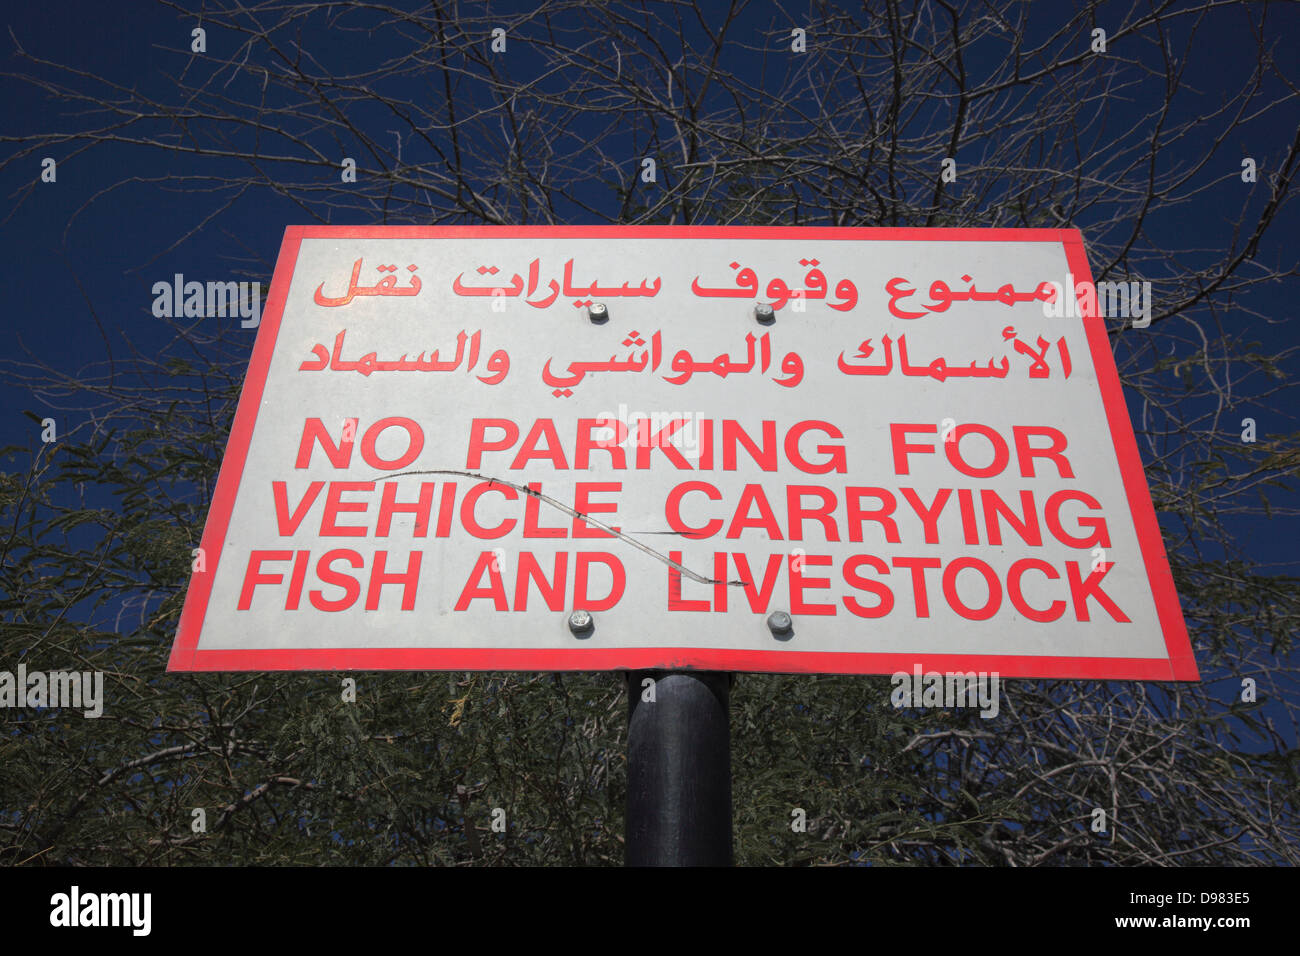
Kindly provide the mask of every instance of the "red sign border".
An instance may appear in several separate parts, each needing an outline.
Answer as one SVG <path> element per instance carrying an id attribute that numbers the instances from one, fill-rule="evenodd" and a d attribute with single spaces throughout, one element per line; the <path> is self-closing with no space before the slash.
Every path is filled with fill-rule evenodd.
<path id="1" fill-rule="evenodd" d="M 1196 681 L 1199 677 L 1103 320 L 1094 306 L 1083 310 L 1083 321 L 1124 486 L 1168 652 L 1167 658 L 1104 658 L 1059 656 L 871 653 L 686 648 L 458 649 L 432 648 L 379 648 L 198 650 L 199 637 L 252 436 L 301 243 L 305 239 L 462 238 L 532 238 L 802 239 L 1061 243 L 1074 281 L 1093 282 L 1080 231 L 1072 229 L 668 226 L 288 226 L 282 244 L 201 541 L 203 552 L 209 559 L 204 572 L 193 574 L 167 668 L 169 672 L 308 670 L 319 671 L 402 670 L 576 671 L 648 669 L 804 673 L 886 674 L 912 671 L 917 664 L 926 672 L 993 671 L 1004 677 L 1031 678 Z"/>

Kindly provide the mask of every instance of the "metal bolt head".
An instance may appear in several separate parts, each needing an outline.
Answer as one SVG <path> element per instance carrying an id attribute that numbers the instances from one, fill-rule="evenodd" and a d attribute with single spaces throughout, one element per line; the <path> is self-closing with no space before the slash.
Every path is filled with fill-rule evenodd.
<path id="1" fill-rule="evenodd" d="M 773 307 L 769 304 L 764 303 L 760 303 L 755 306 L 755 317 L 757 321 L 763 324 L 769 324 L 773 323 L 775 319 L 775 315 Z"/>
<path id="2" fill-rule="evenodd" d="M 779 636 L 787 635 L 792 632 L 792 619 L 790 615 L 783 611 L 774 611 L 767 619 L 768 626 L 772 633 Z"/>
<path id="3" fill-rule="evenodd" d="M 586 610 L 579 609 L 572 612 L 569 618 L 569 627 L 572 633 L 578 636 L 587 636 L 593 629 L 594 625 L 592 615 Z"/>
<path id="4" fill-rule="evenodd" d="M 606 306 L 602 303 L 592 303 L 588 308 L 588 315 L 590 320 L 594 323 L 603 323 L 607 321 L 608 317 L 608 311 Z"/>

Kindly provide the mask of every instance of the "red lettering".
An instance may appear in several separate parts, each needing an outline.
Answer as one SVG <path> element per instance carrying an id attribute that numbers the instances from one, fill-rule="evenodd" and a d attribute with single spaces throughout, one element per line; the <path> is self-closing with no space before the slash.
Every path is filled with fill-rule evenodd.
<path id="1" fill-rule="evenodd" d="M 343 502 L 340 497 L 342 493 L 350 491 L 374 491 L 374 482 L 330 482 L 321 524 L 320 532 L 321 536 L 365 536 L 368 530 L 363 526 L 338 526 L 335 521 L 339 512 L 366 512 L 369 502 Z"/>
<path id="2" fill-rule="evenodd" d="M 564 538 L 568 532 L 566 527 L 539 527 L 541 499 L 534 495 L 528 495 L 526 502 L 523 538 Z M 530 482 L 527 487 L 536 492 L 540 492 L 541 487 L 540 483 Z"/>
<path id="3" fill-rule="evenodd" d="M 685 494 L 694 491 L 701 491 L 712 501 L 721 500 L 721 493 L 710 483 L 699 481 L 692 481 L 680 484 L 672 489 L 668 496 L 665 506 L 665 513 L 671 530 L 684 533 L 693 538 L 706 538 L 717 534 L 723 524 L 722 519 L 713 519 L 707 522 L 703 528 L 694 528 L 684 523 L 680 515 L 680 503 Z"/>
<path id="4" fill-rule="evenodd" d="M 698 469 L 703 470 L 712 470 L 714 466 L 713 447 L 713 421 L 709 419 L 701 419 L 697 425 L 699 444 Z"/>
<path id="5" fill-rule="evenodd" d="M 1025 543 L 1034 546 L 1042 546 L 1042 540 L 1032 491 L 1020 491 L 1022 516 L 1017 516 L 996 492 L 988 489 L 982 489 L 980 493 L 989 544 L 999 545 L 1003 544 L 998 515 L 1004 517 Z"/>
<path id="6" fill-rule="evenodd" d="M 547 581 L 538 561 L 531 552 L 525 551 L 520 554 L 516 578 L 515 599 L 515 610 L 524 612 L 527 608 L 530 581 L 535 584 L 548 609 L 554 611 L 564 610 L 565 587 L 567 572 L 567 553 L 560 552 L 555 555 L 553 573 L 551 582 Z"/>
<path id="7" fill-rule="evenodd" d="M 415 522 L 413 536 L 418 537 L 427 536 L 435 486 L 433 482 L 421 482 L 419 501 L 412 503 L 397 503 L 396 496 L 398 483 L 394 481 L 384 482 L 375 535 L 379 537 L 389 536 L 393 514 L 397 512 L 403 512 L 415 515 Z"/>
<path id="8" fill-rule="evenodd" d="M 939 568 L 942 562 L 937 558 L 906 558 L 894 558 L 892 562 L 893 566 L 910 569 L 912 573 L 912 581 L 917 618 L 924 618 L 929 617 L 928 599 L 924 570 L 929 569 Z"/>
<path id="9" fill-rule="evenodd" d="M 949 606 L 961 616 L 967 619 L 980 621 L 987 620 L 996 614 L 1001 605 L 1002 591 L 997 575 L 989 565 L 983 561 L 969 557 L 961 557 L 948 564 L 942 576 L 942 590 Z M 978 571 L 984 578 L 990 594 L 982 608 L 969 608 L 960 598 L 956 586 L 956 579 L 959 573 L 967 567 Z"/>
<path id="10" fill-rule="evenodd" d="M 742 553 L 732 553 L 732 559 L 735 564 L 744 591 L 752 611 L 759 613 L 765 612 L 769 605 L 782 561 L 782 554 L 774 554 L 769 557 L 760 589 L 756 591 L 753 586 L 751 570 L 746 556 Z"/>
<path id="11" fill-rule="evenodd" d="M 1117 622 L 1130 623 L 1130 619 L 1124 613 L 1101 588 L 1102 580 L 1115 563 L 1103 563 L 1098 569 L 1091 572 L 1086 580 L 1082 579 L 1079 562 L 1067 562 L 1066 567 L 1072 601 L 1074 605 L 1076 616 L 1079 621 L 1090 621 L 1090 614 L 1087 601 L 1089 597 L 1094 598 L 1111 616 Z"/>
<path id="12" fill-rule="evenodd" d="M 494 552 L 486 551 L 481 553 L 471 574 L 453 610 L 460 611 L 466 610 L 472 600 L 481 598 L 492 599 L 496 611 L 505 611 L 509 609 L 504 585 Z M 486 572 L 490 582 L 485 586 L 479 586 Z"/>
<path id="13" fill-rule="evenodd" d="M 295 532 L 326 482 L 320 481 L 312 482 L 303 496 L 298 506 L 292 513 L 288 514 L 287 492 L 286 483 L 282 481 L 272 482 L 273 495 L 278 529 L 281 536 L 290 536 Z"/>
<path id="14" fill-rule="evenodd" d="M 835 426 L 823 421 L 811 420 L 799 422 L 790 429 L 785 438 L 784 447 L 788 460 L 799 470 L 809 474 L 844 473 L 847 469 L 845 449 L 842 445 L 837 446 L 821 444 L 816 446 L 816 452 L 826 456 L 825 460 L 819 463 L 813 463 L 804 458 L 799 447 L 800 440 L 807 431 L 820 430 L 832 439 L 843 439 L 843 435 Z"/>
<path id="15" fill-rule="evenodd" d="M 363 459 L 372 467 L 385 470 L 398 470 L 410 464 L 419 456 L 424 444 L 424 436 L 421 427 L 412 419 L 400 417 L 390 417 L 378 421 L 368 428 L 362 440 L 361 451 Z M 388 460 L 379 457 L 376 451 L 376 444 L 379 436 L 388 428 L 402 428 L 407 434 L 407 450 L 396 459 Z"/>
<path id="16" fill-rule="evenodd" d="M 402 594 L 401 610 L 406 611 L 413 610 L 414 606 L 422 557 L 422 552 L 413 550 L 408 558 L 407 570 L 400 573 L 385 574 L 388 551 L 380 551 L 375 553 L 375 562 L 370 575 L 365 610 L 378 610 L 381 588 L 386 584 L 402 584 L 403 589 Z"/>
<path id="17" fill-rule="evenodd" d="M 1061 575 L 1048 563 L 1039 559 L 1027 558 L 1013 562 L 1008 572 L 1007 591 L 1009 599 L 1018 612 L 1030 620 L 1043 623 L 1055 621 L 1063 615 L 1067 606 L 1064 600 L 1056 600 L 1045 610 L 1037 610 L 1025 600 L 1021 586 L 1022 577 L 1026 571 L 1032 569 L 1040 571 L 1050 580 L 1057 580 Z"/>
<path id="18" fill-rule="evenodd" d="M 940 489 L 936 494 L 934 502 L 927 508 L 911 488 L 901 488 L 900 491 L 916 513 L 922 519 L 924 530 L 924 542 L 930 544 L 935 544 L 939 542 L 937 526 L 938 518 L 951 494 L 952 489 Z"/>
<path id="19" fill-rule="evenodd" d="M 294 557 L 294 551 L 266 550 L 254 550 L 250 553 L 237 609 L 246 611 L 250 608 L 253 591 L 258 584 L 280 584 L 283 580 L 283 574 L 263 574 L 260 567 L 264 561 L 288 561 Z"/>
<path id="20" fill-rule="evenodd" d="M 768 535 L 770 540 L 782 540 L 782 535 L 768 501 L 761 486 L 757 484 L 746 484 L 731 524 L 726 534 L 726 538 L 738 538 L 743 530 L 753 527 L 763 529 Z M 752 503 L 760 510 L 758 518 L 749 518 L 748 511 Z"/>
<path id="21" fill-rule="evenodd" d="M 620 482 L 578 482 L 575 487 L 575 510 L 585 515 L 597 514 L 616 513 L 618 507 L 616 502 L 591 502 L 589 498 L 590 493 L 619 492 L 622 486 Z M 582 518 L 574 518 L 571 535 L 575 538 L 608 538 L 613 536 L 600 528 L 591 526 Z M 617 526 L 609 525 L 616 531 L 620 530 Z"/>
<path id="22" fill-rule="evenodd" d="M 835 495 L 830 489 L 818 486 L 804 485 L 789 485 L 787 489 L 787 504 L 790 540 L 803 540 L 803 522 L 805 518 L 812 518 L 820 522 L 827 541 L 836 542 L 840 540 L 835 521 L 832 515 L 837 503 Z M 803 508 L 802 498 L 807 494 L 820 498 L 820 507 L 810 510 Z"/>
<path id="23" fill-rule="evenodd" d="M 945 453 L 950 463 L 966 476 L 984 478 L 1002 473 L 1009 461 L 1009 450 L 1005 441 L 997 431 L 984 425 L 970 423 L 957 425 L 952 434 L 952 440 L 944 442 Z M 978 434 L 987 439 L 993 447 L 993 461 L 987 467 L 979 468 L 970 465 L 961 453 L 961 439 L 969 434 Z"/>
<path id="24" fill-rule="evenodd" d="M 885 534 L 886 541 L 899 544 L 901 540 L 896 523 L 890 516 L 896 508 L 896 500 L 892 493 L 882 488 L 866 487 L 848 487 L 845 492 L 846 498 L 849 539 L 852 543 L 864 541 L 862 526 L 868 520 L 873 520 L 880 524 Z M 862 510 L 860 502 L 863 497 L 868 495 L 880 499 L 881 507 L 870 511 Z"/>
<path id="25" fill-rule="evenodd" d="M 894 607 L 894 598 L 891 591 L 882 583 L 861 576 L 856 570 L 862 565 L 869 565 L 881 574 L 889 574 L 890 570 L 883 560 L 871 555 L 855 555 L 847 561 L 843 569 L 843 575 L 846 582 L 856 589 L 868 591 L 877 597 L 879 603 L 874 607 L 867 607 L 851 596 L 842 598 L 844 605 L 850 612 L 858 616 L 868 618 L 880 618 L 888 615 Z"/>
<path id="26" fill-rule="evenodd" d="M 762 449 L 759 448 L 737 422 L 725 419 L 722 423 L 723 471 L 735 471 L 737 466 L 737 444 L 743 444 L 753 461 L 764 471 L 777 471 L 776 421 L 762 421 Z"/>
<path id="27" fill-rule="evenodd" d="M 445 538 L 450 535 L 452 522 L 454 514 L 454 502 L 456 491 L 456 482 L 443 483 L 439 507 L 439 520 L 435 531 L 436 537 Z"/>
<path id="28" fill-rule="evenodd" d="M 727 561 L 726 553 L 714 552 L 714 608 L 718 611 L 726 611 L 728 606 Z"/>
<path id="29" fill-rule="evenodd" d="M 621 598 L 624 592 L 626 580 L 624 568 L 618 558 L 611 554 L 602 552 L 582 552 L 577 555 L 574 592 L 574 609 L 581 609 L 596 612 L 611 609 Z M 610 593 L 604 598 L 598 599 L 590 597 L 588 593 L 589 568 L 592 563 L 604 564 L 610 569 L 612 580 Z"/>
<path id="30" fill-rule="evenodd" d="M 698 612 L 711 610 L 707 599 L 683 599 L 682 594 L 682 576 L 679 568 L 669 565 L 668 598 L 668 611 L 689 611 Z M 670 551 L 668 557 L 678 565 L 682 565 L 682 551 Z"/>
<path id="31" fill-rule="evenodd" d="M 617 418 L 578 419 L 574 467 L 581 470 L 590 468 L 590 452 L 594 449 L 608 452 L 611 458 L 611 469 L 622 470 L 626 468 L 626 457 L 622 444 L 627 438 L 629 433 L 626 425 Z M 592 431 L 598 428 L 613 431 L 613 437 L 598 439 L 592 439 Z"/>
<path id="32" fill-rule="evenodd" d="M 332 466 L 336 468 L 348 468 L 354 443 L 354 438 L 359 420 L 355 418 L 346 419 L 342 431 L 342 438 L 338 445 L 334 444 L 325 426 L 319 418 L 309 418 L 304 423 L 304 428 L 295 465 L 299 469 L 308 467 L 316 441 L 320 444 Z"/>
<path id="33" fill-rule="evenodd" d="M 978 530 L 974 508 L 973 492 L 969 489 L 958 489 L 958 498 L 964 538 L 966 544 L 979 544 Z"/>
<path id="34" fill-rule="evenodd" d="M 1013 426 L 1012 431 L 1022 477 L 1036 477 L 1033 458 L 1038 457 L 1049 458 L 1055 463 L 1060 477 L 1073 478 L 1074 474 L 1064 454 L 1067 443 L 1065 436 L 1060 430 L 1047 426 Z M 1036 435 L 1047 436 L 1052 443 L 1046 448 L 1033 448 L 1029 442 L 1030 437 Z"/>
<path id="35" fill-rule="evenodd" d="M 523 469 L 530 460 L 550 461 L 556 469 L 568 469 L 568 464 L 563 452 L 560 441 L 553 422 L 549 419 L 537 419 L 516 456 L 510 466 L 511 470 Z M 546 442 L 545 448 L 538 448 L 539 442 L 544 438 Z"/>
<path id="36" fill-rule="evenodd" d="M 345 610 L 354 604 L 360 593 L 360 584 L 356 579 L 340 572 L 335 572 L 331 566 L 334 561 L 342 559 L 355 569 L 364 566 L 364 560 L 360 554 L 350 549 L 336 549 L 325 553 L 319 560 L 316 567 L 316 575 L 323 583 L 343 587 L 344 595 L 336 600 L 326 600 L 322 590 L 313 590 L 308 594 L 311 605 L 321 611 L 334 611 Z"/>
<path id="37" fill-rule="evenodd" d="M 468 446 L 466 468 L 477 469 L 481 467 L 482 456 L 485 451 L 501 451 L 510 448 L 519 440 L 519 427 L 510 419 L 475 419 L 471 423 L 471 433 Z M 486 440 L 486 433 L 488 428 L 499 429 L 505 434 L 503 438 L 490 442 Z"/>
<path id="38" fill-rule="evenodd" d="M 688 419 L 682 418 L 673 420 L 652 436 L 650 432 L 652 424 L 649 419 L 638 419 L 637 424 L 637 446 L 636 465 L 637 469 L 648 469 L 651 465 L 651 448 L 659 448 L 678 470 L 691 470 L 692 467 L 671 442 L 670 436 L 688 423 Z"/>
<path id="39" fill-rule="evenodd" d="M 829 555 L 789 555 L 789 568 L 790 604 L 792 614 L 823 615 L 833 615 L 837 612 L 835 604 L 805 603 L 803 593 L 805 588 L 825 589 L 830 587 L 830 578 L 804 577 L 802 570 L 803 566 L 810 565 L 819 567 L 831 565 L 833 558 Z"/>
<path id="40" fill-rule="evenodd" d="M 936 434 L 938 430 L 936 425 L 924 423 L 891 423 L 890 429 L 895 475 L 910 475 L 908 455 L 912 453 L 934 454 L 935 450 L 933 446 L 907 443 L 906 438 L 909 433 Z"/>
<path id="41" fill-rule="evenodd" d="M 1060 520 L 1061 505 L 1067 501 L 1078 501 L 1095 510 L 1100 510 L 1101 506 L 1097 500 L 1084 492 L 1072 490 L 1062 490 L 1051 495 L 1045 505 L 1045 518 L 1048 528 L 1057 540 L 1077 548 L 1090 548 L 1096 545 L 1109 548 L 1110 542 L 1105 518 L 1079 518 L 1077 523 L 1082 527 L 1091 529 L 1093 533 L 1086 537 L 1075 537 L 1064 530 Z"/>
<path id="42" fill-rule="evenodd" d="M 295 553 L 293 570 L 290 584 L 289 593 L 286 599 L 285 610 L 297 610 L 299 606 L 308 563 L 309 551 L 301 550 Z"/>
<path id="43" fill-rule="evenodd" d="M 510 532 L 516 524 L 516 519 L 512 518 L 505 519 L 498 525 L 493 528 L 486 528 L 480 525 L 476 518 L 475 510 L 478 500 L 489 491 L 495 491 L 503 495 L 508 500 L 513 501 L 518 499 L 518 494 L 514 488 L 488 481 L 479 483 L 469 490 L 462 501 L 461 512 L 461 522 L 466 531 L 474 537 L 481 539 L 493 539 L 502 537 Z"/>

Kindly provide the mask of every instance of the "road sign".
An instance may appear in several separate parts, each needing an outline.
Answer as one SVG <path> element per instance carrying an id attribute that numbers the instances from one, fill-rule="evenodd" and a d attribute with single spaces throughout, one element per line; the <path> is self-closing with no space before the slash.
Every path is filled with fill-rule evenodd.
<path id="1" fill-rule="evenodd" d="M 1008 676 L 1196 680 L 1197 674 L 1079 233 L 1069 230 L 596 227 L 290 227 L 283 244 L 168 668 L 172 670 L 375 669 L 581 670 L 643 668 L 800 672 L 992 671 Z M 1138 309 L 1143 290 L 1109 289 L 1112 300 Z"/>

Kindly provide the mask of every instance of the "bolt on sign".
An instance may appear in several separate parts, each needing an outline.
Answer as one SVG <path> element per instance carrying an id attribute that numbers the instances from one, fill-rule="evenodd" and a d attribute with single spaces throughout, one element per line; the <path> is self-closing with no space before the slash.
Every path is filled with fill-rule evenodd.
<path id="1" fill-rule="evenodd" d="M 995 671 L 1004 676 L 1192 680 L 1198 676 L 1082 244 L 1077 230 L 641 227 L 290 227 L 286 232 L 169 664 L 171 670 L 380 669 L 580 670 L 650 668 L 793 672 Z"/>

